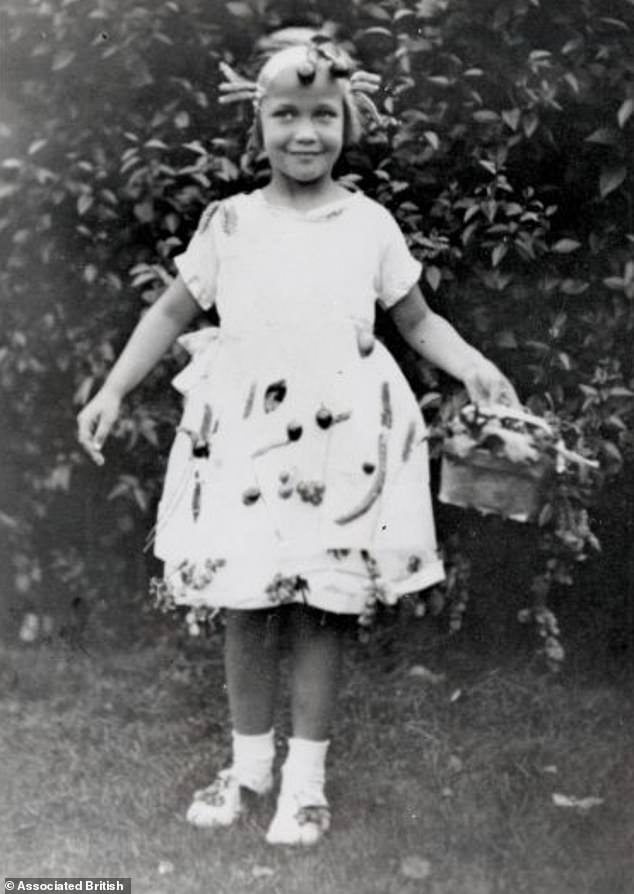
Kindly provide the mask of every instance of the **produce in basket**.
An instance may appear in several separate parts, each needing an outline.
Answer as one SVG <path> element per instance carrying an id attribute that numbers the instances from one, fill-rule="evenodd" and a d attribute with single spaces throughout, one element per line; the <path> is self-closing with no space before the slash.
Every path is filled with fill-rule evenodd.
<path id="1" fill-rule="evenodd" d="M 526 412 L 501 405 L 481 406 L 470 404 L 461 409 L 447 424 L 442 451 L 440 501 L 497 515 L 522 522 L 530 521 L 538 515 L 553 476 L 565 470 L 567 463 L 572 462 L 596 467 L 596 463 L 566 449 L 556 425 Z"/>

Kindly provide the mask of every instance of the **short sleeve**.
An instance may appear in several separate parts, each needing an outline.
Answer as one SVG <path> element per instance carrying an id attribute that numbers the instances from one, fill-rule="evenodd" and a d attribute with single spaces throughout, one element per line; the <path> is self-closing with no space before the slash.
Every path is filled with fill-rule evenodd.
<path id="1" fill-rule="evenodd" d="M 218 260 L 213 222 L 214 215 L 219 206 L 219 202 L 214 202 L 207 207 L 202 215 L 197 229 L 184 252 L 174 257 L 174 262 L 178 271 L 190 292 L 199 305 L 205 310 L 210 309 L 215 300 L 218 269 Z"/>
<path id="2" fill-rule="evenodd" d="M 384 222 L 382 228 L 382 241 L 377 289 L 379 301 L 383 307 L 388 308 L 395 304 L 408 293 L 412 286 L 417 283 L 421 275 L 422 266 L 411 254 L 404 237 L 397 223 L 389 213 L 385 211 Z"/>

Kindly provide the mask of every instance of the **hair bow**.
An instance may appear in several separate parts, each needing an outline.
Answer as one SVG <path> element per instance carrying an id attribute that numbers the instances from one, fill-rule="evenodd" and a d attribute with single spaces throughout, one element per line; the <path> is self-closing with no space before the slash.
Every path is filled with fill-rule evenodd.
<path id="1" fill-rule="evenodd" d="M 332 75 L 336 78 L 348 78 L 351 90 L 359 110 L 367 115 L 378 125 L 382 125 L 382 118 L 374 102 L 370 97 L 380 89 L 380 76 L 360 69 L 351 73 L 350 63 L 345 55 L 321 42 L 314 41 L 306 45 L 308 55 L 306 65 L 312 67 L 311 55 L 326 60 L 329 64 Z M 260 82 L 247 79 L 236 72 L 226 63 L 221 61 L 218 66 L 225 79 L 219 86 L 220 93 L 219 102 L 225 104 L 248 101 L 256 108 L 266 91 Z M 301 80 L 302 71 L 298 71 Z"/>
<path id="2" fill-rule="evenodd" d="M 222 94 L 219 98 L 220 104 L 228 104 L 236 102 L 249 101 L 256 105 L 262 97 L 262 88 L 254 81 L 249 80 L 236 73 L 227 63 L 220 61 L 219 68 L 226 80 L 218 86 Z"/>
<path id="3" fill-rule="evenodd" d="M 358 107 L 360 111 L 365 113 L 379 126 L 383 126 L 383 119 L 375 103 L 369 96 L 375 93 L 380 89 L 380 77 L 375 74 L 361 70 L 357 70 L 351 75 L 350 82 L 351 89 Z"/>

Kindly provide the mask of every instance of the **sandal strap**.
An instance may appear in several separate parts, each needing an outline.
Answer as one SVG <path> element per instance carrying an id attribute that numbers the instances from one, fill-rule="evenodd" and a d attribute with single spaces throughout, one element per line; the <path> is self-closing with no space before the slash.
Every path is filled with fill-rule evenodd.
<path id="1" fill-rule="evenodd" d="M 323 832 L 327 831 L 330 826 L 331 815 L 328 807 L 324 805 L 307 805 L 301 807 L 295 815 L 298 825 L 302 826 L 311 823 L 317 826 Z"/>
<path id="2" fill-rule="evenodd" d="M 193 797 L 194 801 L 201 802 L 207 805 L 215 807 L 222 807 L 225 803 L 227 790 L 237 783 L 235 778 L 229 771 L 225 770 L 220 772 L 214 781 L 206 788 L 195 791 Z"/>

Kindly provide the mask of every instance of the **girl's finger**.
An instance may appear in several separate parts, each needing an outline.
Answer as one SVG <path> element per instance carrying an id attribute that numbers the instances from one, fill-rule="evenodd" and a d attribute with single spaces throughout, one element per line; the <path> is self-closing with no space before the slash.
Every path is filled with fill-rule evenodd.
<path id="1" fill-rule="evenodd" d="M 498 372 L 494 381 L 491 382 L 491 391 L 495 401 L 504 405 L 511 406 L 515 405 L 519 403 L 517 396 L 513 387 L 508 379 Z"/>
<path id="2" fill-rule="evenodd" d="M 497 401 L 506 406 L 513 407 L 520 407 L 520 402 L 518 396 L 510 382 L 506 379 L 500 384 Z"/>
<path id="3" fill-rule="evenodd" d="M 115 419 L 103 412 L 99 419 L 99 420 L 92 442 L 95 448 L 100 451 L 111 429 Z"/>
<path id="4" fill-rule="evenodd" d="M 464 381 L 465 386 L 471 402 L 478 404 L 482 402 L 484 396 L 477 377 L 476 375 L 467 377 Z"/>
<path id="5" fill-rule="evenodd" d="M 91 440 L 94 420 L 90 415 L 86 414 L 84 409 L 77 417 L 77 427 L 78 425 L 77 433 L 78 441 L 83 445 L 84 445 Z"/>
<path id="6" fill-rule="evenodd" d="M 473 385 L 474 385 L 474 391 L 477 396 L 477 400 L 478 402 L 486 405 L 493 402 L 494 393 L 489 380 L 483 376 L 475 374 Z"/>
<path id="7" fill-rule="evenodd" d="M 95 442 L 93 438 L 82 433 L 80 433 L 78 440 L 80 444 L 96 464 L 100 466 L 104 464 L 105 460 L 99 446 Z"/>
<path id="8" fill-rule="evenodd" d="M 96 464 L 102 466 L 105 461 L 101 449 L 101 445 L 105 435 L 99 441 L 99 430 L 103 423 L 103 417 L 82 411 L 77 418 L 78 426 L 78 440 L 80 444 Z"/>
<path id="9" fill-rule="evenodd" d="M 94 462 L 99 466 L 104 465 L 105 459 L 100 449 L 93 445 L 89 445 L 84 447 L 85 448 Z"/>

